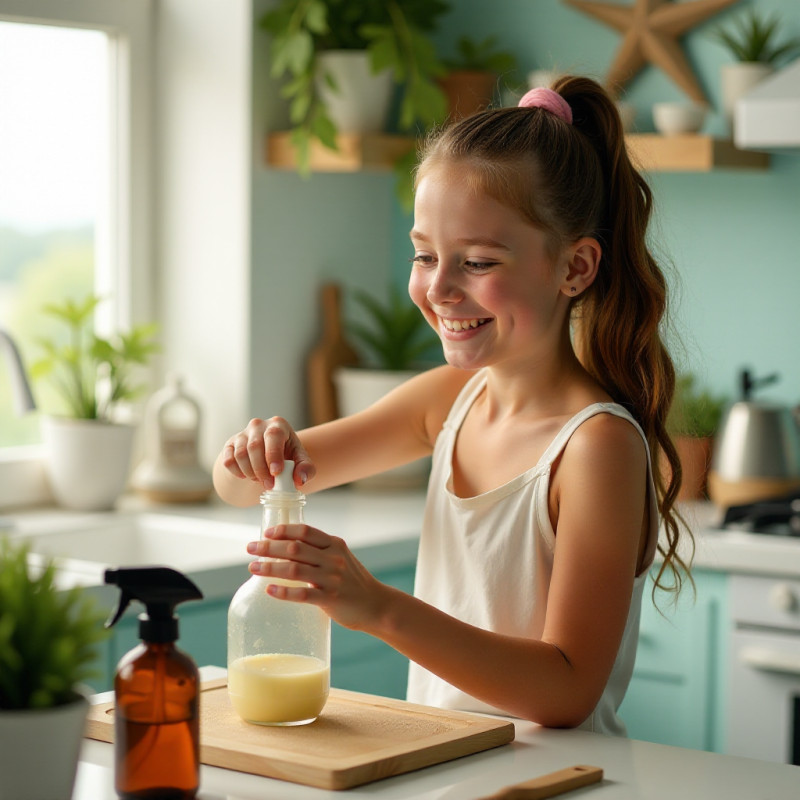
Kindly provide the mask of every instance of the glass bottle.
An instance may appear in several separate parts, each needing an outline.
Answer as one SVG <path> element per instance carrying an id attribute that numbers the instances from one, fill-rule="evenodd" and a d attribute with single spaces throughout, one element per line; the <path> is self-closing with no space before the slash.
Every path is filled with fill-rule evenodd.
<path id="1" fill-rule="evenodd" d="M 330 681 L 330 621 L 327 615 L 315 605 L 275 599 L 266 592 L 270 584 L 301 586 L 308 584 L 278 578 L 253 575 L 241 586 L 232 599 L 228 614 L 228 691 L 234 710 L 247 722 L 265 725 L 299 725 L 312 722 L 319 715 L 328 697 Z M 286 460 L 282 474 L 275 477 L 274 489 L 262 493 L 262 540 L 266 529 L 281 524 L 302 523 L 305 495 L 295 489 L 292 479 L 294 462 Z M 275 561 L 265 557 L 263 561 Z"/>

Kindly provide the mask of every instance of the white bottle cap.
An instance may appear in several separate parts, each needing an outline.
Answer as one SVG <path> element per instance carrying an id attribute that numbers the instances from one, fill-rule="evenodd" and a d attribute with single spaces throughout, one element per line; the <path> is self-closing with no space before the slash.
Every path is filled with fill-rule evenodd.
<path id="1" fill-rule="evenodd" d="M 282 472 L 278 475 L 274 476 L 274 487 L 273 491 L 280 492 L 287 492 L 296 493 L 297 491 L 293 481 L 293 474 L 295 463 L 293 460 L 284 460 L 284 467 Z"/>

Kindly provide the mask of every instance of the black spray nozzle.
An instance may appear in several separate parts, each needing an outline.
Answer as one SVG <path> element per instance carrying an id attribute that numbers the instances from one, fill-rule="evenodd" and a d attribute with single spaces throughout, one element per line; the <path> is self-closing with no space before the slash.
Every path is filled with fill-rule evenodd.
<path id="1" fill-rule="evenodd" d="M 146 614 L 140 615 L 140 638 L 150 642 L 174 642 L 178 637 L 177 619 L 174 614 L 175 606 L 182 602 L 203 598 L 201 591 L 190 579 L 176 570 L 165 567 L 134 567 L 130 568 L 106 569 L 105 574 L 105 583 L 118 586 L 121 591 L 119 602 L 114 614 L 106 623 L 106 627 L 111 627 L 119 620 L 132 600 L 137 600 L 146 606 Z"/>

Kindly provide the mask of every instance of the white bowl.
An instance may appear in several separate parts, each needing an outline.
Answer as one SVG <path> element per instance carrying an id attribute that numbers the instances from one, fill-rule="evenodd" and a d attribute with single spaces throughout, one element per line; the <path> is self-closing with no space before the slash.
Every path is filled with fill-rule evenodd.
<path id="1" fill-rule="evenodd" d="M 696 103 L 665 102 L 654 104 L 652 109 L 655 128 L 660 134 L 671 135 L 685 133 L 693 133 L 699 131 L 704 122 L 706 113 L 706 106 Z"/>

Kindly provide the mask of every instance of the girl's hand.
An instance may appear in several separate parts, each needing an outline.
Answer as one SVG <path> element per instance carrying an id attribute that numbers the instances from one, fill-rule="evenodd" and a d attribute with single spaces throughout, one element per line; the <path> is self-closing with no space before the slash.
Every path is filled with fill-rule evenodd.
<path id="1" fill-rule="evenodd" d="M 310 586 L 289 586 L 281 584 L 270 584 L 267 590 L 270 595 L 282 600 L 309 603 L 319 606 L 331 618 L 345 627 L 360 630 L 371 630 L 380 619 L 388 588 L 373 577 L 355 557 L 341 538 L 331 536 L 315 528 L 302 524 L 288 524 L 266 529 L 262 541 L 249 543 L 247 549 L 250 554 L 278 559 L 280 561 L 257 561 L 248 565 L 251 573 L 267 578 L 271 577 L 303 582 Z"/>
<path id="2" fill-rule="evenodd" d="M 315 473 L 315 468 L 296 433 L 287 421 L 280 417 L 273 417 L 267 420 L 253 418 L 244 430 L 230 437 L 223 447 L 221 458 L 222 466 L 237 478 L 245 478 L 259 483 L 270 489 L 274 484 L 274 475 L 282 473 L 284 458 L 295 461 L 294 477 L 296 486 L 303 486 Z"/>

